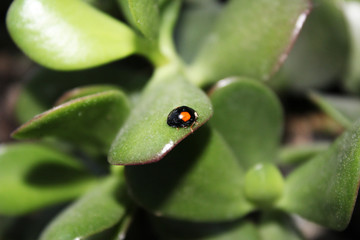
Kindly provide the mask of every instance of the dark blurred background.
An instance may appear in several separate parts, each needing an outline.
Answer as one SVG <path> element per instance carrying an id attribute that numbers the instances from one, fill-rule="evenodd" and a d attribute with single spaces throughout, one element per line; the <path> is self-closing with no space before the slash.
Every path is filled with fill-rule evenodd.
<path id="1" fill-rule="evenodd" d="M 11 140 L 9 135 L 16 126 L 12 112 L 12 111 L 16 97 L 18 83 L 26 74 L 30 70 L 33 63 L 19 51 L 11 39 L 6 28 L 6 13 L 12 1 L 10 0 L 0 0 L 0 15 L 1 19 L 0 30 L 0 143 Z"/>

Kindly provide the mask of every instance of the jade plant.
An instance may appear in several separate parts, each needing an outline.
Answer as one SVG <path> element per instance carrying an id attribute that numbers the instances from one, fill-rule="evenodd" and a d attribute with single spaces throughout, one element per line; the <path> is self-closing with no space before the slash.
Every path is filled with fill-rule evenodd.
<path id="1" fill-rule="evenodd" d="M 41 65 L 24 84 L 18 98 L 16 112 L 20 125 L 11 136 L 19 141 L 0 145 L 0 214 L 5 218 L 45 211 L 55 205 L 59 208 L 40 234 L 35 234 L 40 240 L 101 239 L 304 239 L 292 218 L 296 215 L 333 230 L 344 230 L 350 222 L 357 195 L 360 172 L 360 103 L 356 96 L 360 92 L 359 43 L 360 22 L 356 16 L 360 11 L 360 3 L 356 1 L 328 0 L 252 0 L 196 0 L 102 0 L 14 0 L 8 11 L 6 21 L 9 33 L 16 44 L 29 58 Z M 325 147 L 314 145 L 291 147 L 283 145 L 284 109 L 278 93 L 287 91 L 305 94 L 344 128 L 344 132 Z M 168 126 L 169 113 L 181 105 L 191 108 L 197 115 L 188 126 Z M 341 82 L 342 91 L 355 96 L 333 96 L 314 90 L 329 85 L 335 81 Z"/>

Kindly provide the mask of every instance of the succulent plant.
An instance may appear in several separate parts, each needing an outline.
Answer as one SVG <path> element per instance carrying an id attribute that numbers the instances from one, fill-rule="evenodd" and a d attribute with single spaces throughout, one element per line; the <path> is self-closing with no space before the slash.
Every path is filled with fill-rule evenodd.
<path id="1" fill-rule="evenodd" d="M 256 0 L 252 1 L 240 0 L 219 1 L 215 0 L 144 0 L 14 0 L 9 9 L 6 20 L 9 33 L 16 44 L 29 58 L 41 65 L 23 86 L 17 102 L 16 112 L 20 125 L 11 136 L 20 141 L 0 145 L 0 214 L 6 216 L 22 216 L 54 205 L 63 206 L 39 236 L 39 240 L 105 239 L 300 239 L 304 237 L 293 221 L 294 214 L 331 229 L 344 230 L 349 223 L 354 209 L 360 177 L 360 99 L 345 94 L 358 94 L 360 87 L 359 53 L 360 5 L 358 1 L 326 0 Z M 315 143 L 294 148 L 283 144 L 286 109 L 280 95 L 285 92 L 306 95 L 344 129 L 343 133 L 325 146 Z M 191 115 L 191 124 L 168 126 L 169 113 L 183 105 Z M 340 96 L 319 92 L 336 82 L 344 93 Z"/>

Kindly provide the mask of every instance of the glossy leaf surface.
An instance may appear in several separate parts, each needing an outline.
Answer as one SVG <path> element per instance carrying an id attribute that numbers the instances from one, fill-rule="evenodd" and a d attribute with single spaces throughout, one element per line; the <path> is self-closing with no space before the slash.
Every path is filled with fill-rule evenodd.
<path id="1" fill-rule="evenodd" d="M 160 23 L 160 19 L 159 0 L 117 0 L 122 8 L 125 16 L 129 23 L 137 29 L 146 37 L 150 39 L 154 39 L 158 37 Z"/>
<path id="2" fill-rule="evenodd" d="M 216 21 L 213 30 L 209 33 L 207 38 L 204 42 L 198 56 L 195 58 L 194 65 L 192 69 L 194 76 L 193 81 L 200 85 L 220 80 L 225 77 L 237 75 L 255 78 L 261 80 L 268 79 L 272 73 L 276 71 L 280 65 L 285 59 L 291 45 L 302 26 L 309 8 L 309 2 L 302 0 L 289 1 L 285 0 L 268 1 L 264 0 L 257 1 L 238 0 L 234 1 L 229 1 Z"/>
<path id="3" fill-rule="evenodd" d="M 171 66 L 167 66 L 158 70 L 148 86 L 145 89 L 137 105 L 133 108 L 129 117 L 123 127 L 118 134 L 110 149 L 109 162 L 113 164 L 129 165 L 142 164 L 159 160 L 177 144 L 194 130 L 198 128 L 208 120 L 212 114 L 212 107 L 210 101 L 203 91 L 189 83 L 183 74 Z M 198 114 L 197 124 L 194 124 L 192 128 L 180 128 L 178 129 L 168 126 L 167 122 L 168 114 L 175 108 L 181 106 L 187 106 L 195 110 Z"/>
<path id="4" fill-rule="evenodd" d="M 354 124 L 352 128 L 346 132 L 325 152 L 313 158 L 292 172 L 287 178 L 285 185 L 284 197 L 279 204 L 281 208 L 287 211 L 295 213 L 305 218 L 323 225 L 337 230 L 341 230 L 345 228 L 350 220 L 358 190 L 358 186 L 360 177 L 360 123 L 359 121 Z"/>
<path id="5" fill-rule="evenodd" d="M 43 207 L 73 199 L 88 189 L 94 180 L 76 160 L 54 149 L 45 146 L 28 143 L 20 143 L 18 144 L 0 145 L 0 180 L 1 184 L 0 193 L 0 213 L 7 215 L 15 215 L 24 214 Z"/>
<path id="6" fill-rule="evenodd" d="M 210 123 L 222 136 L 232 150 L 238 160 L 239 164 L 248 169 L 257 163 L 264 162 L 273 162 L 275 161 L 281 138 L 283 121 L 282 111 L 280 103 L 275 94 L 261 84 L 251 79 L 239 78 L 221 80 L 215 87 L 210 94 L 214 109 L 214 115 Z"/>
<path id="7" fill-rule="evenodd" d="M 45 230 L 40 238 L 42 240 L 53 240 L 84 239 L 106 230 L 115 225 L 122 219 L 126 211 L 125 202 L 121 198 L 124 193 L 124 187 L 123 180 L 117 176 L 112 176 L 102 181 L 97 187 L 93 189 L 70 206 L 52 221 Z"/>
<path id="8" fill-rule="evenodd" d="M 244 175 L 244 171 L 238 163 L 235 157 L 227 145 L 218 133 L 214 130 L 204 126 L 193 135 L 187 138 L 184 142 L 180 144 L 162 160 L 156 163 L 138 166 L 126 166 L 125 171 L 130 193 L 137 202 L 148 210 L 159 216 L 166 216 L 174 218 L 195 221 L 216 221 L 234 219 L 243 216 L 254 208 L 247 202 L 243 193 Z"/>
<path id="9" fill-rule="evenodd" d="M 123 58 L 137 51 L 138 46 L 142 45 L 134 32 L 126 25 L 97 10 L 84 2 L 79 0 L 17 0 L 12 3 L 7 16 L 7 25 L 11 36 L 16 43 L 30 58 L 43 65 L 50 68 L 64 70 L 71 70 L 88 68 L 110 62 L 117 59 Z"/>
<path id="10" fill-rule="evenodd" d="M 39 138 L 49 136 L 57 137 L 71 141 L 84 146 L 89 146 L 102 151 L 107 151 L 111 143 L 116 136 L 116 132 L 124 122 L 129 112 L 129 104 L 125 95 L 120 90 L 111 90 L 83 97 L 67 102 L 37 116 L 19 128 L 13 133 L 13 137 L 20 139 L 35 138 Z"/>

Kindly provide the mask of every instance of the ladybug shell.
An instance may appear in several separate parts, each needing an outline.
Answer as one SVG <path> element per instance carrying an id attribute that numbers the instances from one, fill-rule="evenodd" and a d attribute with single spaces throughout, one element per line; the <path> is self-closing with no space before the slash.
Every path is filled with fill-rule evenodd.
<path id="1" fill-rule="evenodd" d="M 198 116 L 197 112 L 191 108 L 186 106 L 182 106 L 174 109 L 169 113 L 167 120 L 167 124 L 172 127 L 177 128 L 186 128 L 194 124 L 195 121 L 197 120 Z"/>

